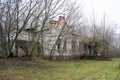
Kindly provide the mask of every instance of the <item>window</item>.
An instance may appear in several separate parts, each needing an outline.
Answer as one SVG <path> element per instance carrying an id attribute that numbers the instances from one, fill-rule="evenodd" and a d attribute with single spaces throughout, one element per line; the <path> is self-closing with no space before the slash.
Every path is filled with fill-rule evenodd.
<path id="1" fill-rule="evenodd" d="M 64 52 L 67 52 L 67 40 L 64 40 L 64 44 L 63 48 Z"/>

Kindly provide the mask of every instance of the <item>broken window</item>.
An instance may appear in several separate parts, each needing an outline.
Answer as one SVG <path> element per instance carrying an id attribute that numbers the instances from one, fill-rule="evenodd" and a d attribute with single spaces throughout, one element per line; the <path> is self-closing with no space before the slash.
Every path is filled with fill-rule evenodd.
<path id="1" fill-rule="evenodd" d="M 72 52 L 76 53 L 74 52 L 76 52 L 75 48 L 76 50 L 76 41 L 72 41 Z"/>
<path id="2" fill-rule="evenodd" d="M 64 40 L 64 44 L 63 48 L 64 52 L 67 52 L 67 40 Z"/>

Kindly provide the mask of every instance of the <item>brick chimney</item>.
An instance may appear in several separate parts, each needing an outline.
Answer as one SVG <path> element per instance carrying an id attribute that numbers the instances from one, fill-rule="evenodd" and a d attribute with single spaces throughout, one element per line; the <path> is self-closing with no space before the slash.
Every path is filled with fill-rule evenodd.
<path id="1" fill-rule="evenodd" d="M 59 16 L 58 25 L 60 25 L 64 24 L 64 16 Z"/>
<path id="2" fill-rule="evenodd" d="M 49 20 L 51 21 L 48 23 L 50 23 L 50 27 L 53 28 L 55 28 L 57 24 L 57 21 L 53 20 Z"/>
<path id="3" fill-rule="evenodd" d="M 50 20 L 49 24 L 50 22 L 50 28 L 60 28 L 61 29 L 63 27 L 64 23 L 64 16 L 59 16 L 59 17 L 58 21 L 52 20 Z"/>

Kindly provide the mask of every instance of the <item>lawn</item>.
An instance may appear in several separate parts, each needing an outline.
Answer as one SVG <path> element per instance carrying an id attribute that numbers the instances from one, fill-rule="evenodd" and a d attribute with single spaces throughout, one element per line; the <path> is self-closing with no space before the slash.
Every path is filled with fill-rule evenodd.
<path id="1" fill-rule="evenodd" d="M 9 60 L 4 59 L 0 59 L 0 80 L 120 80 L 120 74 L 119 63 L 120 59 L 113 59 L 110 61 L 106 61 L 88 60 L 79 60 L 61 61 L 52 61 L 40 59 L 37 59 L 37 61 L 30 61 L 26 59 L 19 59 L 13 58 L 15 59 L 7 59 Z"/>

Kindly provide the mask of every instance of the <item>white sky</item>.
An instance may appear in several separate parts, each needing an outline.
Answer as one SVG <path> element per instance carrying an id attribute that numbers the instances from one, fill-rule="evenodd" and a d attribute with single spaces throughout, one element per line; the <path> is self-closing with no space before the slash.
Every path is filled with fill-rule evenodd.
<path id="1" fill-rule="evenodd" d="M 103 18 L 104 13 L 110 21 L 114 23 L 118 23 L 116 24 L 120 25 L 120 0 L 79 0 L 77 1 L 82 2 L 83 6 L 83 8 L 85 15 L 89 18 L 93 16 L 93 13 L 96 15 L 98 20 L 102 18 Z M 120 34 L 120 29 L 119 32 Z"/>

